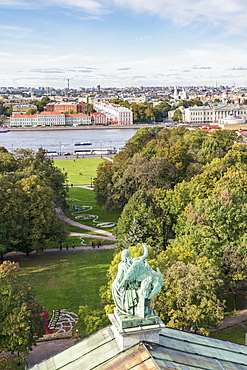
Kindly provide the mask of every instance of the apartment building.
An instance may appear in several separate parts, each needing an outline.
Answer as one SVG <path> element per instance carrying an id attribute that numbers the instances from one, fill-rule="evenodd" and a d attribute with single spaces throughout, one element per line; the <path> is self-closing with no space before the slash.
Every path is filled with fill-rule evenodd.
<path id="1" fill-rule="evenodd" d="M 98 102 L 94 102 L 94 108 L 97 112 L 102 113 L 106 116 L 107 120 L 107 123 L 121 125 L 132 125 L 133 123 L 133 114 L 132 110 L 122 106 L 104 101 L 96 101 Z"/>

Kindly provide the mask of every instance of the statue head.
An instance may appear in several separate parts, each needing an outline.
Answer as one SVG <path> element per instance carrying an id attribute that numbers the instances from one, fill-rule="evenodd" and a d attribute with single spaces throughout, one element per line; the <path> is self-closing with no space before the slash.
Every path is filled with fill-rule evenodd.
<path id="1" fill-rule="evenodd" d="M 126 249 L 122 251 L 122 261 L 125 261 L 129 259 L 130 257 L 130 253 L 128 249 Z"/>

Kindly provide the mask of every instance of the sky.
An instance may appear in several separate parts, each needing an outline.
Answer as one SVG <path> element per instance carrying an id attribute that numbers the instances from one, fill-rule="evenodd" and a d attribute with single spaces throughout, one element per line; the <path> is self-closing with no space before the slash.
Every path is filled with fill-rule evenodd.
<path id="1" fill-rule="evenodd" d="M 212 86 L 224 85 L 242 87 L 247 87 L 247 0 L 0 0 L 0 86 L 24 86 L 31 87 L 48 86 L 58 88 L 65 88 L 69 78 L 71 88 L 87 87 L 107 87 L 156 86 L 199 86 L 203 85 Z"/>

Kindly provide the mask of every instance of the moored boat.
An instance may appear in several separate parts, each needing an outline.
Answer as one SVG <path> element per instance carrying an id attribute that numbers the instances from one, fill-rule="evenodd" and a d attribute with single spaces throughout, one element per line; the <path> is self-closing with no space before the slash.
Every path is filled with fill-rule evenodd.
<path id="1" fill-rule="evenodd" d="M 83 146 L 92 145 L 92 143 L 90 142 L 77 142 L 79 143 L 74 143 L 75 146 Z"/>
<path id="2" fill-rule="evenodd" d="M 10 131 L 1 127 L 0 128 L 0 133 L 7 133 Z"/>

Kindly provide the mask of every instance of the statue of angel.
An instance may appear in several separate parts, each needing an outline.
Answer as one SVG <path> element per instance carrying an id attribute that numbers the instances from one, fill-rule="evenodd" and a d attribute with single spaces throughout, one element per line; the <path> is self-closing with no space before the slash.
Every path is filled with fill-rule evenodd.
<path id="1" fill-rule="evenodd" d="M 118 266 L 118 273 L 112 285 L 112 293 L 117 313 L 125 315 L 134 315 L 143 317 L 150 316 L 154 314 L 150 306 L 151 300 L 160 290 L 163 282 L 162 275 L 157 267 L 157 271 L 153 270 L 145 259 L 148 255 L 146 244 L 143 244 L 143 255 L 139 257 L 131 258 L 129 250 L 122 250 L 122 259 Z"/>

